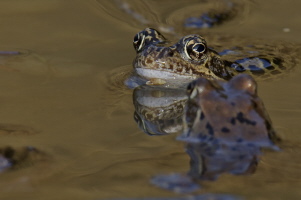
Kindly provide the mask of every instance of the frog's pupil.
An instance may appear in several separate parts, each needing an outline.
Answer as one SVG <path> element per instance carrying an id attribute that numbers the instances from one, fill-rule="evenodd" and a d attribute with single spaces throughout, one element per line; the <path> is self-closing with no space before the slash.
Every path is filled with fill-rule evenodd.
<path id="1" fill-rule="evenodd" d="M 193 49 L 195 51 L 201 53 L 205 51 L 205 46 L 202 44 L 198 44 L 194 46 Z"/>

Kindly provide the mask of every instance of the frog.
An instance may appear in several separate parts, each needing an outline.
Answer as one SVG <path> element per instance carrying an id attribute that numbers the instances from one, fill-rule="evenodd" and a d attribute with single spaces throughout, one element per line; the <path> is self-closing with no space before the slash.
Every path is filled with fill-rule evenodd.
<path id="1" fill-rule="evenodd" d="M 213 79 L 200 78 L 193 81 L 188 85 L 187 90 L 188 99 L 186 103 L 184 114 L 184 129 L 183 133 L 179 138 L 185 141 L 194 143 L 205 142 L 209 142 L 222 143 L 228 145 L 244 144 L 253 146 L 254 145 L 264 147 L 274 147 L 274 144 L 281 140 L 277 135 L 275 130 L 272 125 L 272 122 L 262 100 L 260 98 L 257 93 L 257 83 L 254 78 L 247 74 L 239 74 L 228 81 L 224 81 Z"/>
<path id="2" fill-rule="evenodd" d="M 186 151 L 191 158 L 189 175 L 195 179 L 208 180 L 215 180 L 223 173 L 229 173 L 237 175 L 247 174 L 251 174 L 255 172 L 259 162 L 262 148 L 266 148 L 279 151 L 278 145 L 282 138 L 277 135 L 267 111 L 264 106 L 263 101 L 258 97 L 256 81 L 250 75 L 244 74 L 239 74 L 228 81 L 214 80 L 209 80 L 204 78 L 200 78 L 191 82 L 187 88 L 188 99 L 186 105 L 184 115 L 184 129 L 183 134 L 177 138 L 186 142 Z"/>
<path id="3" fill-rule="evenodd" d="M 133 62 L 133 66 L 136 74 L 141 77 L 147 80 L 146 84 L 155 85 L 162 85 L 166 84 L 171 85 L 177 85 L 187 83 L 199 77 L 204 77 L 208 79 L 214 79 L 229 80 L 233 77 L 242 73 L 246 73 L 256 77 L 262 77 L 264 78 L 280 74 L 287 69 L 286 68 L 284 60 L 279 57 L 275 57 L 267 55 L 259 55 L 242 58 L 232 61 L 223 59 L 221 55 L 216 51 L 208 46 L 207 42 L 203 36 L 196 34 L 192 34 L 182 37 L 179 41 L 174 44 L 172 44 L 157 30 L 153 28 L 146 28 L 134 35 L 133 45 L 136 52 L 136 56 Z"/>
<path id="4" fill-rule="evenodd" d="M 181 173 L 163 174 L 156 175 L 151 179 L 151 183 L 161 188 L 176 191 L 193 191 L 197 190 L 196 183 L 201 183 L 201 181 L 214 181 L 221 175 L 225 173 L 236 175 L 246 175 L 255 173 L 260 161 L 260 156 L 263 148 L 275 151 L 280 151 L 278 145 L 282 138 L 277 135 L 267 111 L 264 106 L 263 101 L 258 97 L 257 88 L 257 83 L 253 77 L 247 74 L 240 74 L 235 76 L 228 81 L 201 77 L 193 81 L 188 85 L 186 90 L 188 98 L 184 109 L 183 118 L 183 133 L 176 139 L 185 143 L 185 149 L 190 158 L 190 170 L 185 174 Z"/>

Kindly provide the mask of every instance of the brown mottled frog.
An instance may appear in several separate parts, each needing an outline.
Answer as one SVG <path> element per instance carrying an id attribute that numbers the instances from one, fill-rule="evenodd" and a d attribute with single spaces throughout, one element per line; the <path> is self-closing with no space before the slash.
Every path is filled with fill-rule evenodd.
<path id="1" fill-rule="evenodd" d="M 194 142 L 215 141 L 227 144 L 255 144 L 258 146 L 269 146 L 273 143 L 271 142 L 279 139 L 276 135 L 270 118 L 261 99 L 257 96 L 257 86 L 255 80 L 250 76 L 245 74 L 241 74 L 236 76 L 227 82 L 216 80 L 209 80 L 204 78 L 200 78 L 191 82 L 188 86 L 187 92 L 189 97 L 185 108 L 184 119 L 185 128 L 183 136 L 181 138 L 189 142 Z"/>
<path id="2" fill-rule="evenodd" d="M 225 60 L 214 50 L 208 47 L 205 39 L 199 35 L 188 35 L 180 39 L 177 43 L 170 46 L 166 38 L 161 33 L 154 29 L 150 28 L 147 28 L 135 35 L 133 44 L 137 54 L 133 64 L 136 72 L 139 76 L 148 79 L 150 84 L 156 84 L 161 85 L 167 83 L 179 85 L 179 83 L 191 81 L 199 77 L 203 77 L 211 79 L 218 79 L 229 80 L 234 76 L 242 72 L 246 72 L 255 76 L 265 77 L 281 73 L 281 71 L 286 69 L 281 58 L 259 55 L 261 56 L 252 56 L 232 61 Z"/>
<path id="3" fill-rule="evenodd" d="M 158 174 L 151 179 L 151 183 L 162 188 L 179 192 L 190 192 L 198 189 L 194 180 L 216 180 L 222 173 L 228 173 L 236 175 L 251 174 L 255 172 L 260 159 L 261 152 L 261 148 L 269 148 L 275 150 L 280 150 L 274 143 L 279 139 L 276 135 L 270 119 L 261 99 L 257 95 L 257 86 L 255 81 L 250 75 L 244 74 L 240 74 L 229 80 L 229 82 L 218 80 L 209 80 L 205 78 L 200 78 L 191 82 L 188 86 L 187 90 L 188 98 L 184 113 L 184 129 L 183 133 L 178 139 L 186 142 L 186 151 L 190 158 L 190 171 L 186 174 L 175 173 L 166 175 Z"/>

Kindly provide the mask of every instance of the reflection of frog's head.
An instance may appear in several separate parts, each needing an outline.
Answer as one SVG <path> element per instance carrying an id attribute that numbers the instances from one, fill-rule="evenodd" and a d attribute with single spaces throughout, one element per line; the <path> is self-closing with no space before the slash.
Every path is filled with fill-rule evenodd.
<path id="1" fill-rule="evenodd" d="M 143 131 L 148 134 L 153 135 L 161 135 L 168 134 L 177 133 L 182 130 L 182 117 L 185 103 L 187 99 L 186 93 L 183 89 L 171 88 L 164 88 L 147 86 L 143 86 L 135 89 L 133 95 L 133 101 L 135 108 L 135 112 L 134 117 L 136 122 Z"/>
<path id="2" fill-rule="evenodd" d="M 215 180 L 223 173 L 228 173 L 236 175 L 251 174 L 255 172 L 259 161 L 260 148 L 256 146 L 240 145 L 221 145 L 208 142 L 204 143 L 188 143 L 186 146 L 186 151 L 190 157 L 190 168 L 189 175 L 195 179 L 208 180 Z"/>
<path id="3" fill-rule="evenodd" d="M 234 144 L 241 143 L 248 143 L 260 146 L 268 146 L 272 145 L 271 138 L 273 141 L 276 137 L 272 124 L 267 112 L 264 107 L 263 103 L 257 94 L 257 85 L 253 78 L 248 75 L 243 74 L 236 76 L 228 82 L 224 82 L 215 80 L 209 80 L 202 78 L 193 81 L 188 87 L 187 92 L 189 96 L 184 116 L 186 125 L 184 136 L 185 140 L 196 141 L 208 141 L 217 140 L 222 143 Z"/>

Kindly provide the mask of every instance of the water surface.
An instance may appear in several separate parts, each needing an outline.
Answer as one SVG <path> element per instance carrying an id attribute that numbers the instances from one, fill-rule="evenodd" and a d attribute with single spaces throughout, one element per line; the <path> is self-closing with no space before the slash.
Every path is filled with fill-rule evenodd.
<path id="1" fill-rule="evenodd" d="M 148 25 L 159 27 L 173 27 L 176 34 L 170 32 L 169 37 L 176 38 L 191 32 L 198 32 L 211 39 L 226 36 L 234 43 L 238 37 L 249 41 L 282 42 L 298 49 L 301 31 L 299 10 L 301 3 L 291 0 L 283 2 L 265 1 L 242 1 L 244 6 L 241 13 L 234 19 L 210 30 L 188 30 L 183 28 L 181 22 L 193 7 L 185 0 L 171 6 L 171 1 L 137 1 L 132 8 L 144 16 L 147 22 L 137 20 L 125 12 L 112 1 L 89 0 L 45 1 L 31 0 L 25 1 L 11 0 L 0 2 L 1 29 L 0 51 L 20 51 L 22 55 L 4 55 L 0 57 L 0 99 L 1 103 L 0 121 L 2 125 L 20 125 L 36 130 L 29 133 L 1 134 L 1 146 L 9 145 L 14 147 L 33 146 L 48 154 L 47 159 L 27 167 L 2 173 L 0 183 L 1 199 L 98 199 L 121 198 L 162 197 L 178 196 L 177 194 L 155 187 L 148 182 L 151 177 L 159 173 L 184 172 L 189 171 L 189 158 L 184 151 L 183 143 L 175 140 L 176 135 L 150 137 L 139 129 L 133 118 L 134 108 L 132 104 L 131 90 L 127 90 L 119 84 L 117 88 L 111 87 L 108 78 L 110 71 L 122 66 L 130 65 L 135 55 L 132 45 L 133 36 Z M 299 154 L 301 147 L 300 125 L 301 115 L 301 75 L 300 64 L 296 64 L 292 73 L 286 74 L 282 79 L 259 82 L 259 95 L 264 101 L 276 129 L 283 140 L 281 152 L 265 152 L 254 175 L 245 176 L 222 175 L 216 182 L 202 182 L 197 194 L 211 193 L 236 195 L 248 199 L 300 199 L 301 175 L 300 169 L 301 161 Z"/>

